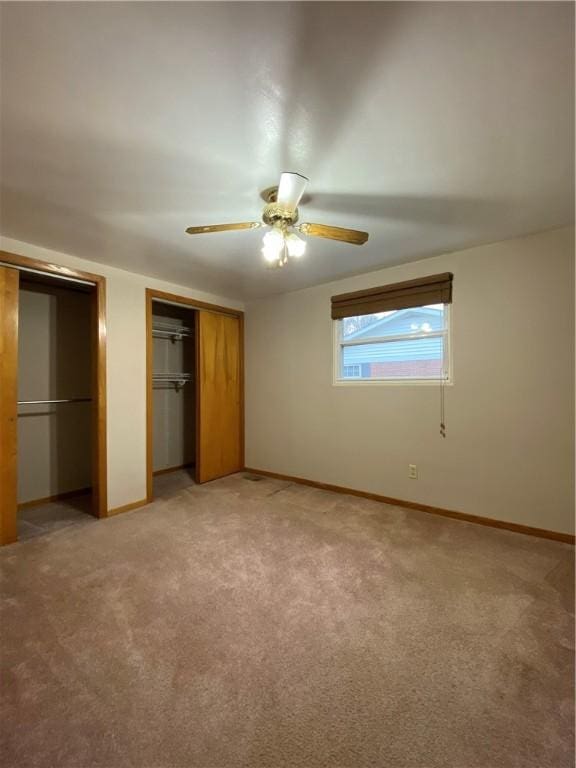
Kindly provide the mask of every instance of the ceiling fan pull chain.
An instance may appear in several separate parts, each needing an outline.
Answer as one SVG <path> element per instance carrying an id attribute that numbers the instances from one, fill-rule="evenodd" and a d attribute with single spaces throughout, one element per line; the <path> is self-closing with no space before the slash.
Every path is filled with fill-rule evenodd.
<path id="1" fill-rule="evenodd" d="M 442 345 L 441 371 L 440 388 L 440 435 L 444 438 L 446 438 L 445 411 L 445 365 L 444 350 L 445 338 Z"/>

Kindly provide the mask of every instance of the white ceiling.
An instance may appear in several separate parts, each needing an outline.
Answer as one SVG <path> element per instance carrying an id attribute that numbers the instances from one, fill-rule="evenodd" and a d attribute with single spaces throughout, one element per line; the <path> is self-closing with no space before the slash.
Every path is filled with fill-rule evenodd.
<path id="1" fill-rule="evenodd" d="M 4 235 L 234 298 L 249 298 L 282 292 L 463 247 L 568 224 L 573 219 L 574 9 L 573 3 L 275 3 L 85 3 L 2 3 L 1 230 Z M 281 170 L 295 170 L 310 177 L 309 202 L 301 207 L 301 219 L 368 230 L 371 238 L 363 248 L 309 238 L 306 258 L 281 270 L 265 269 L 260 252 L 262 230 L 192 236 L 184 233 L 186 226 L 260 219 L 260 191 L 277 182 Z"/>

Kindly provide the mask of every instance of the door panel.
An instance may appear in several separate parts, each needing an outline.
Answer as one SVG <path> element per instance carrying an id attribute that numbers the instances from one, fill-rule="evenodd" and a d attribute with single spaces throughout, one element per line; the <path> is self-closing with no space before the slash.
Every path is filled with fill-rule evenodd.
<path id="1" fill-rule="evenodd" d="M 18 307 L 19 273 L 14 269 L 0 267 L 0 546 L 17 540 L 17 380 L 18 358 Z"/>
<path id="2" fill-rule="evenodd" d="M 197 431 L 198 437 L 196 467 L 197 482 L 201 483 L 242 470 L 242 362 L 241 357 L 242 343 L 241 318 L 200 310 L 197 313 Z"/>

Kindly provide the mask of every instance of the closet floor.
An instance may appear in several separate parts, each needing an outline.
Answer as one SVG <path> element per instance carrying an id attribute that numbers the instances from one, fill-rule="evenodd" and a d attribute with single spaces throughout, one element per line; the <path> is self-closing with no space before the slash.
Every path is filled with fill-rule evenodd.
<path id="1" fill-rule="evenodd" d="M 194 476 L 195 466 L 191 466 L 166 473 L 154 476 L 153 485 L 155 499 L 164 498 L 169 498 L 190 487 L 195 485 Z"/>
<path id="2" fill-rule="evenodd" d="M 90 494 L 81 494 L 74 497 L 22 509 L 18 513 L 18 541 L 27 540 L 73 526 L 77 527 L 93 524 L 96 519 L 90 514 L 91 498 Z M 194 485 L 194 467 L 180 469 L 154 477 L 154 495 L 156 499 L 167 499 Z"/>
<path id="3" fill-rule="evenodd" d="M 90 494 L 80 494 L 80 495 L 57 501 L 40 504 L 37 506 L 25 508 L 18 511 L 18 537 L 20 541 L 42 536 L 64 528 L 75 527 L 92 524 L 97 521 L 90 513 L 92 499 Z"/>

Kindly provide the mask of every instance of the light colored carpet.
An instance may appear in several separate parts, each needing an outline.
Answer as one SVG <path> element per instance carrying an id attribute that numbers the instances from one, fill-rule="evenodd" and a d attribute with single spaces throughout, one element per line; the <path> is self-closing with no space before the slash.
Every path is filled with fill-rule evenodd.
<path id="1" fill-rule="evenodd" d="M 251 481 L 238 475 L 203 486 L 192 486 L 143 509 L 81 527 L 71 526 L 3 549 L 0 558 L 4 577 L 2 607 L 2 768 L 456 768 L 568 768 L 573 765 L 573 551 L 569 546 L 272 480 Z"/>

